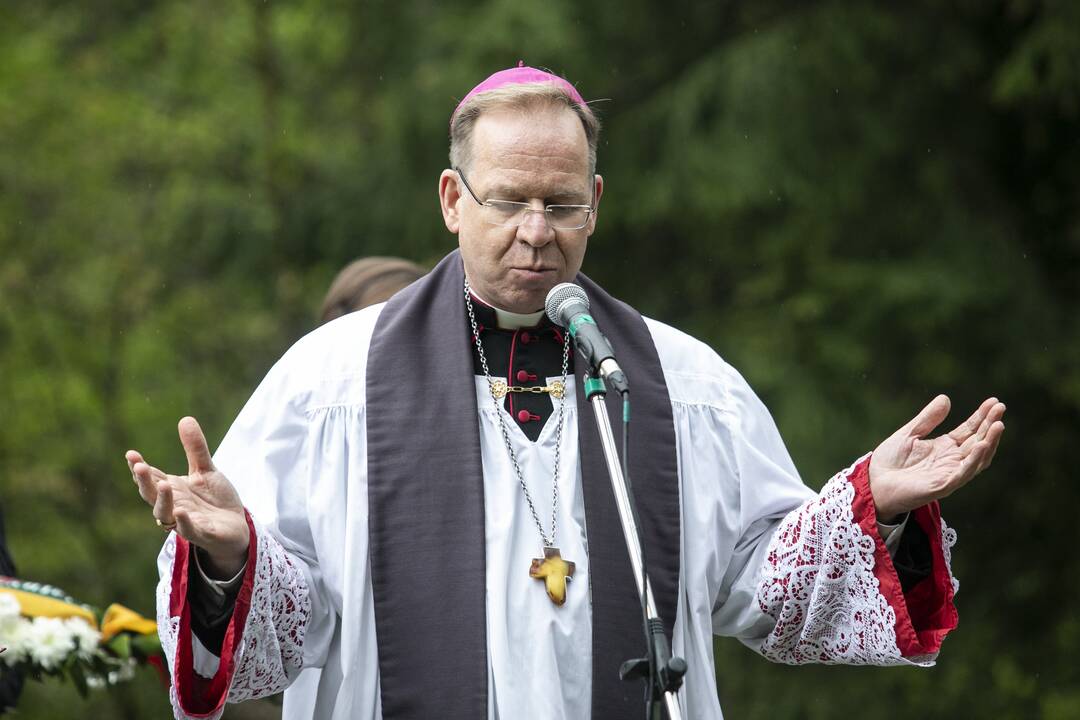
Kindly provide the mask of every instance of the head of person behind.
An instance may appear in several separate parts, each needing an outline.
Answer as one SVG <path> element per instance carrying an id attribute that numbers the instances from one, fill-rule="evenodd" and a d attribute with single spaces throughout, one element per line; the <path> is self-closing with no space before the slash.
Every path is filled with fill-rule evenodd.
<path id="1" fill-rule="evenodd" d="M 439 183 L 440 202 L 446 229 L 457 235 L 465 272 L 474 293 L 489 305 L 512 312 L 531 313 L 543 308 L 547 292 L 558 283 L 572 281 L 581 268 L 589 236 L 593 233 L 604 180 L 595 172 L 599 127 L 598 119 L 569 82 L 548 72 L 520 66 L 494 74 L 468 93 L 451 116 L 450 168 L 442 172 Z"/>
<path id="2" fill-rule="evenodd" d="M 394 257 L 373 256 L 356 260 L 344 267 L 333 280 L 321 305 L 319 324 L 324 324 L 346 314 L 389 299 L 392 295 L 426 274 L 426 270 L 411 261 Z"/>

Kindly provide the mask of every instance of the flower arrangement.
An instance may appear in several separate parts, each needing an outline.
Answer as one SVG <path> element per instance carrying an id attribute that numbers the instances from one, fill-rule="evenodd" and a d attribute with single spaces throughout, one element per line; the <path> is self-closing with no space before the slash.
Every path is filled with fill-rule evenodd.
<path id="1" fill-rule="evenodd" d="M 99 618 L 91 607 L 78 602 L 55 587 L 0 576 L 0 664 L 23 672 L 29 678 L 41 681 L 48 677 L 70 680 L 83 697 L 92 689 L 103 688 L 130 680 L 139 664 L 150 664 L 162 671 L 161 650 L 154 623 L 115 603 Z"/>

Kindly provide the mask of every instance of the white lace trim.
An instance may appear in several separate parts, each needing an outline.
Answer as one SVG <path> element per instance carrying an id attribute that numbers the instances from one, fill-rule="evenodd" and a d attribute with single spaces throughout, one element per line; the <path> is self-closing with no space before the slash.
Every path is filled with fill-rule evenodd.
<path id="1" fill-rule="evenodd" d="M 873 572 L 875 557 L 875 540 L 864 533 L 854 518 L 852 508 L 856 490 L 848 479 L 861 460 L 832 478 L 817 497 L 789 514 L 782 522 L 772 540 L 756 597 L 761 611 L 776 620 L 776 626 L 760 647 L 761 654 L 772 661 L 790 664 L 819 663 L 871 664 L 876 665 L 931 664 L 932 657 L 907 660 L 900 655 L 895 634 L 896 614 L 879 589 L 879 583 Z"/>
<path id="2" fill-rule="evenodd" d="M 957 535 L 956 531 L 945 524 L 944 519 L 941 520 L 942 543 L 942 551 L 946 567 L 948 571 L 954 596 L 958 592 L 960 584 L 958 580 L 953 576 L 951 562 L 951 553 L 952 547 L 957 543 Z"/>
<path id="3" fill-rule="evenodd" d="M 257 527 L 258 555 L 250 608 L 241 644 L 235 656 L 236 672 L 228 697 L 230 703 L 271 695 L 283 691 L 299 673 L 302 667 L 304 634 L 311 614 L 309 591 L 302 571 L 293 563 L 280 543 L 263 529 Z"/>
<path id="4" fill-rule="evenodd" d="M 228 697 L 230 703 L 276 694 L 288 686 L 302 668 L 302 649 L 305 631 L 311 612 L 309 592 L 303 573 L 290 559 L 283 547 L 267 532 L 256 525 L 257 556 L 250 608 L 241 640 L 234 654 L 235 673 Z M 157 622 L 163 650 L 173 680 L 170 687 L 170 699 L 177 720 L 189 718 L 180 707 L 175 678 L 180 619 L 169 615 L 176 550 L 175 535 L 169 535 L 162 552 L 167 562 L 167 571 L 163 573 L 157 587 Z M 221 717 L 222 710 L 207 716 L 199 716 L 215 720 Z"/>

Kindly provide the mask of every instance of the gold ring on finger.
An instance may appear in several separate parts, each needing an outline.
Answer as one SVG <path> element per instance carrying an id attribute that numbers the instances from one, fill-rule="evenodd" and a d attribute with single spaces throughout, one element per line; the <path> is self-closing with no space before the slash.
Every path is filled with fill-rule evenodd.
<path id="1" fill-rule="evenodd" d="M 176 525 L 175 521 L 169 524 L 163 523 L 159 518 L 155 518 L 156 524 L 165 531 L 169 532 L 175 529 Z"/>

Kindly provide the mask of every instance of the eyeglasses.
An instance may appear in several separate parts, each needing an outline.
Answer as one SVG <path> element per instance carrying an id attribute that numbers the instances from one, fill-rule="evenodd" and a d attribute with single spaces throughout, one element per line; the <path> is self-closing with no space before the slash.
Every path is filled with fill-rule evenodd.
<path id="1" fill-rule="evenodd" d="M 529 203 L 494 199 L 480 200 L 472 189 L 462 172 L 458 168 L 453 168 L 474 201 L 484 209 L 484 219 L 490 224 L 511 228 L 521 226 L 531 213 L 543 212 L 549 227 L 556 230 L 576 230 L 585 228 L 594 209 L 591 205 L 567 205 L 555 204 L 545 206 L 542 211 L 534 209 Z"/>

